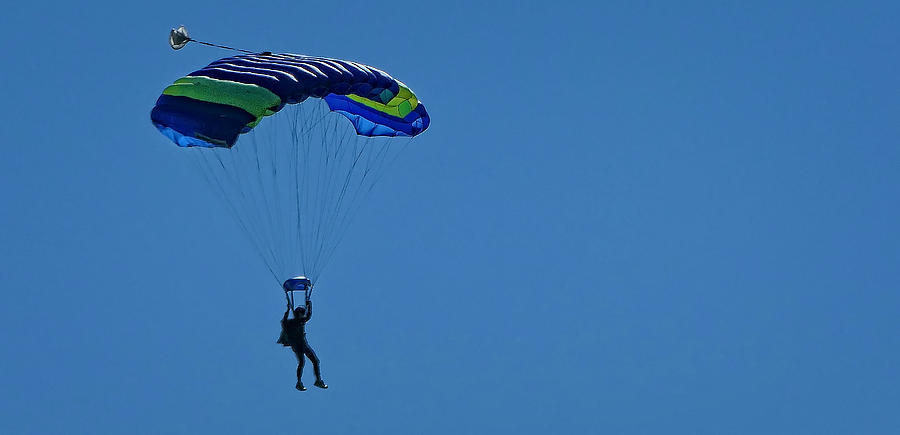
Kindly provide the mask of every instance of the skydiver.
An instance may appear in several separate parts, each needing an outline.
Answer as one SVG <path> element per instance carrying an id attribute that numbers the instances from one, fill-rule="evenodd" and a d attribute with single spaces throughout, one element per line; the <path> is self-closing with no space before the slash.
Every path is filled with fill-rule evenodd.
<path id="1" fill-rule="evenodd" d="M 308 357 L 312 363 L 316 380 L 314 386 L 324 389 L 328 388 L 321 377 L 319 361 L 315 353 L 306 340 L 305 324 L 310 320 L 312 313 L 312 306 L 310 298 L 310 293 L 306 291 L 305 306 L 299 306 L 293 309 L 293 318 L 288 320 L 288 316 L 291 311 L 292 304 L 288 300 L 287 309 L 281 322 L 282 330 L 278 343 L 291 347 L 298 361 L 296 390 L 305 391 L 306 387 L 303 385 L 301 377 L 305 362 L 304 356 Z"/>

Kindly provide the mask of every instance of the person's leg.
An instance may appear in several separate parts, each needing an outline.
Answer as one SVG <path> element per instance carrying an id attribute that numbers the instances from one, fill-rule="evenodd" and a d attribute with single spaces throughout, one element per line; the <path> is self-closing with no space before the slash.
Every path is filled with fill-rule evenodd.
<path id="1" fill-rule="evenodd" d="M 317 381 L 321 381 L 320 362 L 312 348 L 308 345 L 306 345 L 304 350 L 305 354 L 311 361 L 313 366 L 315 376 Z"/>
<path id="2" fill-rule="evenodd" d="M 293 350 L 298 361 L 297 372 L 296 370 L 297 380 L 297 389 L 303 390 L 302 377 L 302 373 L 304 366 L 305 362 L 304 357 L 304 352 L 302 348 L 292 346 L 292 350 Z"/>
<path id="3" fill-rule="evenodd" d="M 329 387 L 323 381 L 321 376 L 319 360 L 317 356 L 310 346 L 307 344 L 305 351 L 305 355 L 309 358 L 313 365 L 314 371 L 316 378 L 314 385 L 318 387 L 323 389 L 327 389 Z"/>

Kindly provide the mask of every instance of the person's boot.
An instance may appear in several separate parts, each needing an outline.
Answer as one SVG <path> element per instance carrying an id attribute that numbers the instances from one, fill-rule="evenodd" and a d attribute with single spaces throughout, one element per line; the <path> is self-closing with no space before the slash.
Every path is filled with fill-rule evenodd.
<path id="1" fill-rule="evenodd" d="M 317 379 L 314 384 L 315 386 L 323 389 L 327 389 L 328 387 L 324 382 L 323 380 L 319 379 Z"/>
<path id="2" fill-rule="evenodd" d="M 298 381 L 295 387 L 298 391 L 305 391 L 308 389 L 301 383 L 303 382 Z"/>

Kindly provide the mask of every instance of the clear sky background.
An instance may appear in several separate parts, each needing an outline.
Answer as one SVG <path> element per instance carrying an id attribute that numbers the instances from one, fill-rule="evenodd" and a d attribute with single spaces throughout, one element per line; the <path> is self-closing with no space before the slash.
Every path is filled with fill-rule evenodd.
<path id="1" fill-rule="evenodd" d="M 285 2 L 50 2 L 23 1 L 6 4 L 0 18 L 2 115 L 0 173 L 0 433 L 197 433 L 438 434 L 493 433 L 900 434 L 900 203 L 900 56 L 900 7 L 897 2 L 625 2 L 600 6 L 592 2 Z M 275 343 L 284 296 L 220 202 L 179 152 L 149 121 L 149 111 L 166 84 L 228 52 L 194 45 L 176 53 L 167 46 L 167 30 L 184 23 L 195 37 L 242 47 L 347 58 L 381 67 L 410 85 L 427 105 L 434 122 L 373 192 L 319 284 L 309 338 L 321 358 L 329 390 L 294 391 L 294 357 Z"/>

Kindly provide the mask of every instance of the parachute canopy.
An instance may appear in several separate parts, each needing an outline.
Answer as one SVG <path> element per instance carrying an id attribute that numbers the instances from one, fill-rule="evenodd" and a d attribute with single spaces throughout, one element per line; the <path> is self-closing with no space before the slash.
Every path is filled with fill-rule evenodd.
<path id="1" fill-rule="evenodd" d="M 343 115 L 352 122 L 358 134 L 365 136 L 414 136 L 426 130 L 431 120 L 424 106 L 407 86 L 381 70 L 355 62 L 294 54 L 273 54 L 267 52 L 223 58 L 178 80 L 163 91 L 151 113 L 151 120 L 160 131 L 178 145 L 185 147 L 233 147 L 241 133 L 247 133 L 266 116 L 276 113 L 287 104 L 299 103 L 311 97 L 324 99 L 330 109 Z"/>
<path id="2" fill-rule="evenodd" d="M 246 54 L 220 59 L 175 81 L 162 92 L 151 112 L 151 121 L 163 134 L 185 150 L 182 154 L 192 158 L 212 188 L 223 198 L 230 212 L 274 277 L 287 293 L 310 288 L 332 257 L 361 202 L 409 143 L 429 126 L 430 118 L 423 104 L 407 86 L 381 70 L 354 62 L 313 56 L 264 53 Z M 190 42 L 217 47 L 230 48 L 190 38 L 184 28 L 173 30 L 169 40 L 174 49 Z M 263 118 L 278 113 L 259 125 Z"/>

